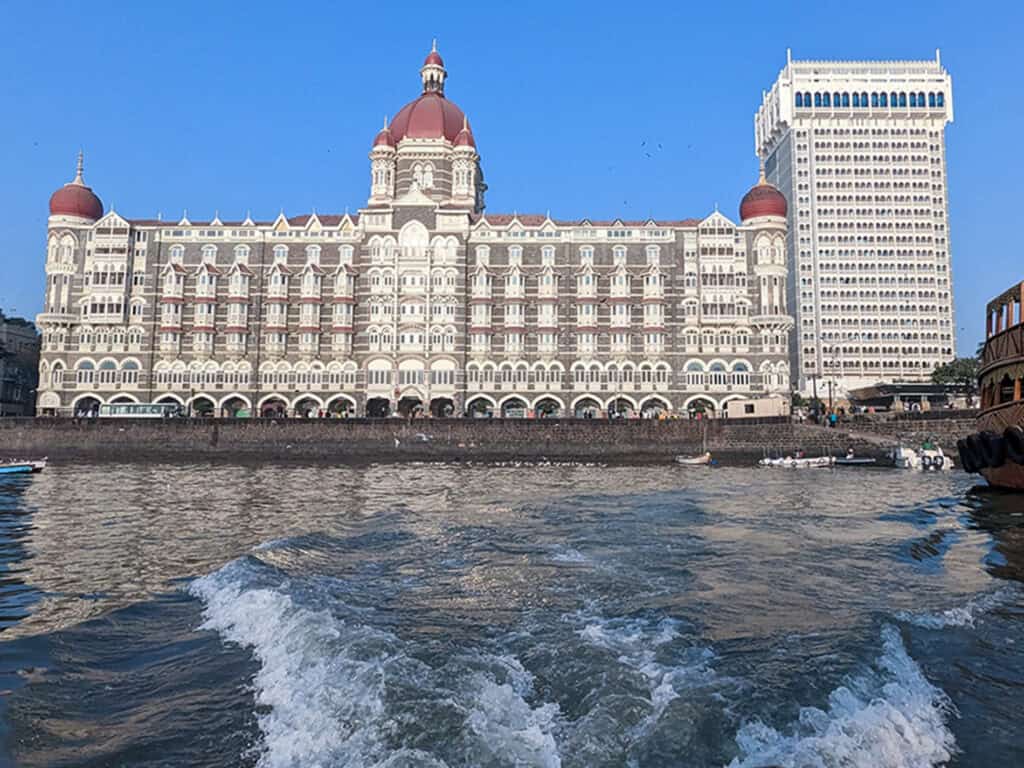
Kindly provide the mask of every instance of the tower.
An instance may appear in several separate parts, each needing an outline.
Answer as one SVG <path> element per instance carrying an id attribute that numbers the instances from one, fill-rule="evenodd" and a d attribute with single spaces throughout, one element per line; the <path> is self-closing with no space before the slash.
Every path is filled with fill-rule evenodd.
<path id="1" fill-rule="evenodd" d="M 953 117 L 950 77 L 936 53 L 935 60 L 915 61 L 788 61 L 770 90 L 765 93 L 755 119 L 755 149 L 765 162 L 767 177 L 790 201 L 788 238 L 790 304 L 798 320 L 791 342 L 791 361 L 803 391 L 810 391 L 816 379 L 844 390 L 889 381 L 928 381 L 932 370 L 953 358 L 955 349 L 944 130 Z"/>

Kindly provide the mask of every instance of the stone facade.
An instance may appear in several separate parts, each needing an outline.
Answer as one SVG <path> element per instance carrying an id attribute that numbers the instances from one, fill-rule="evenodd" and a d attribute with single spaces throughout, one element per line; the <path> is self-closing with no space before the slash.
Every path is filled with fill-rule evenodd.
<path id="1" fill-rule="evenodd" d="M 8 318 L 0 311 L 0 416 L 22 416 L 31 415 L 34 411 L 40 353 L 40 337 L 32 323 L 22 318 Z"/>
<path id="2" fill-rule="evenodd" d="M 495 415 L 589 415 L 689 410 L 719 411 L 729 399 L 789 394 L 786 216 L 757 214 L 738 224 L 716 210 L 706 217 L 671 221 L 561 220 L 548 216 L 484 212 L 486 185 L 469 120 L 444 94 L 447 71 L 435 51 L 421 69 L 423 92 L 379 131 L 370 150 L 370 198 L 358 214 L 279 216 L 271 221 L 176 221 L 130 219 L 103 208 L 79 176 L 50 199 L 45 307 L 37 320 L 44 335 L 38 413 L 68 414 L 116 402 L 175 402 L 195 412 L 227 414 L 339 412 L 376 416 L 422 408 L 438 415 L 491 412 Z"/>

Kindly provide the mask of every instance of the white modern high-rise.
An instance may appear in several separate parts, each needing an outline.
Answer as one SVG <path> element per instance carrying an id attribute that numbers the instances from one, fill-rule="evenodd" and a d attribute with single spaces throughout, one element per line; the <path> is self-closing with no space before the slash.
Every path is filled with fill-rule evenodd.
<path id="1" fill-rule="evenodd" d="M 767 178 L 789 199 L 789 309 L 797 318 L 790 342 L 794 384 L 806 393 L 833 384 L 840 392 L 881 382 L 927 382 L 934 367 L 953 359 L 955 347 L 944 126 L 953 119 L 952 82 L 937 52 L 933 61 L 793 61 L 791 54 L 771 89 L 765 92 L 755 119 L 755 149 L 764 162 Z"/>

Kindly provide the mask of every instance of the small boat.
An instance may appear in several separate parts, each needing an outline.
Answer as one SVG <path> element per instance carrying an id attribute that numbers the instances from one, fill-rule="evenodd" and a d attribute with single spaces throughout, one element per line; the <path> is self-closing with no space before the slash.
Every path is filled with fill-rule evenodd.
<path id="1" fill-rule="evenodd" d="M 833 464 L 838 467 L 865 466 L 876 464 L 876 459 L 868 457 L 857 457 L 851 448 L 844 457 L 836 457 Z"/>
<path id="2" fill-rule="evenodd" d="M 46 458 L 39 460 L 10 460 L 0 462 L 0 474 L 17 474 L 41 472 L 46 466 Z"/>
<path id="3" fill-rule="evenodd" d="M 688 457 L 680 455 L 676 456 L 675 461 L 678 464 L 686 466 L 710 465 L 712 461 L 710 452 L 706 452 L 701 455 L 693 457 Z"/>
<path id="4" fill-rule="evenodd" d="M 898 446 L 891 454 L 894 466 L 898 468 L 925 471 L 934 471 L 951 470 L 955 467 L 952 458 L 945 455 L 939 446 L 929 441 L 923 444 L 919 450 Z"/>
<path id="5" fill-rule="evenodd" d="M 835 462 L 835 458 L 831 456 L 823 456 L 821 457 L 798 457 L 772 458 L 764 458 L 759 461 L 758 465 L 764 467 L 775 467 L 799 469 L 800 468 L 825 468 L 833 466 Z"/>

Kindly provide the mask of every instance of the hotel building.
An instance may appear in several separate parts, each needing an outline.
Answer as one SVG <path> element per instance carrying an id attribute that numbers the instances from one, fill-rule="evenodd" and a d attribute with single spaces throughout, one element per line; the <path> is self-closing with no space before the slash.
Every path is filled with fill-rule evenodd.
<path id="1" fill-rule="evenodd" d="M 195 412 L 223 415 L 336 412 L 373 416 L 424 408 L 435 415 L 481 414 L 592 415 L 726 410 L 728 402 L 790 392 L 785 198 L 763 178 L 742 200 L 738 223 L 721 213 L 672 221 L 560 220 L 549 215 L 487 213 L 481 157 L 467 116 L 445 95 L 447 70 L 435 49 L 420 69 L 421 92 L 376 133 L 369 150 L 370 195 L 356 215 L 312 213 L 266 220 L 171 221 L 130 218 L 105 208 L 84 181 L 82 169 L 50 198 L 45 306 L 37 321 L 43 334 L 38 413 L 65 415 L 116 402 L 175 402 Z"/>
<path id="2" fill-rule="evenodd" d="M 787 242 L 789 307 L 796 317 L 790 356 L 795 386 L 806 393 L 828 384 L 842 391 L 883 382 L 927 382 L 934 368 L 953 359 L 955 346 L 946 164 L 945 125 L 953 120 L 952 84 L 937 54 L 932 61 L 795 61 L 790 58 L 763 99 L 755 119 L 755 148 L 765 165 L 768 180 L 790 200 Z"/>

